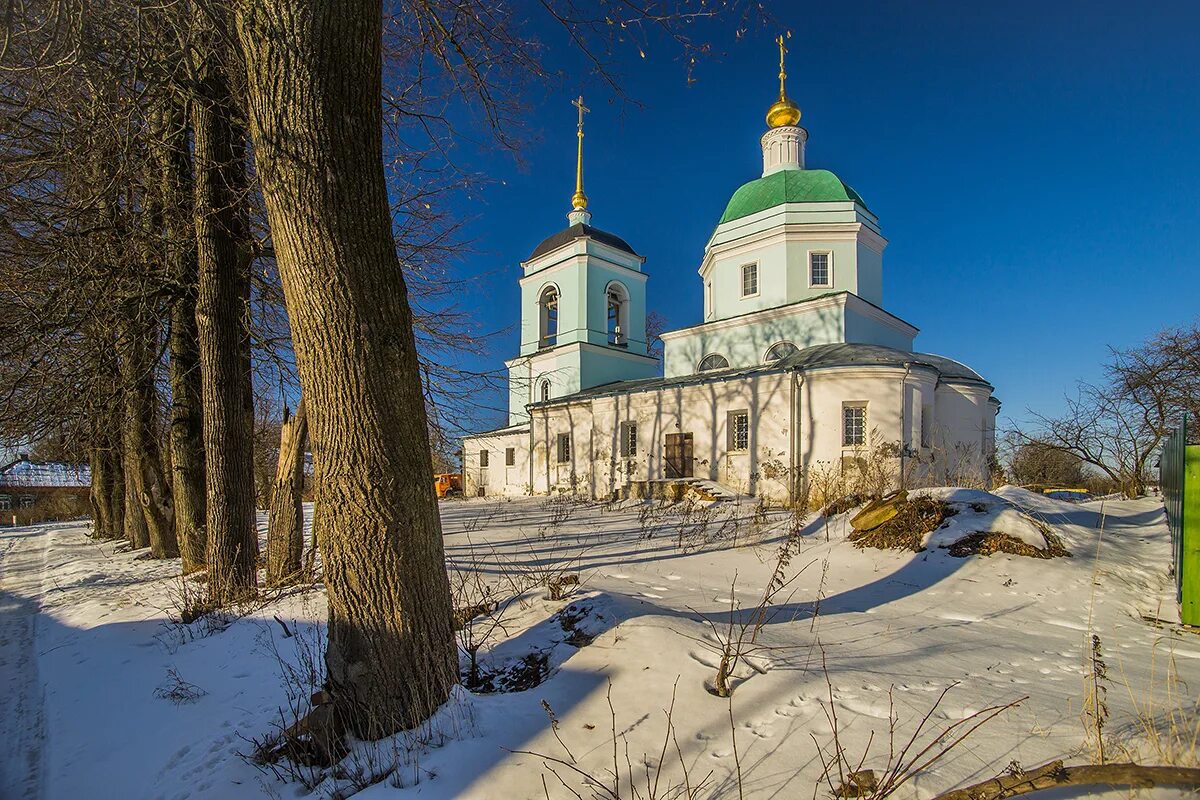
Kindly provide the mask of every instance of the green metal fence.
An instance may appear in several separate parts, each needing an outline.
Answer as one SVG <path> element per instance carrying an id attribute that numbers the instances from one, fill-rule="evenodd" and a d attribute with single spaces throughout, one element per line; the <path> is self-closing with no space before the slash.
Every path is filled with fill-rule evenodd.
<path id="1" fill-rule="evenodd" d="M 1166 441 L 1160 461 L 1160 479 L 1174 550 L 1174 570 L 1182 623 L 1200 626 L 1200 445 L 1188 445 L 1188 420 L 1185 416 L 1180 425 Z"/>

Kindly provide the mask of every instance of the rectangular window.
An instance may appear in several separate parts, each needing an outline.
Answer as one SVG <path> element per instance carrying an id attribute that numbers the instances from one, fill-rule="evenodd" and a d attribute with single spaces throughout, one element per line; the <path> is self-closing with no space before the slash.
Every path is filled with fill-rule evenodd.
<path id="1" fill-rule="evenodd" d="M 560 433 L 557 437 L 557 459 L 558 463 L 568 463 L 571 459 L 571 437 L 569 433 Z"/>
<path id="2" fill-rule="evenodd" d="M 858 447 L 865 446 L 866 440 L 866 406 L 861 404 L 845 405 L 843 409 L 843 447 Z"/>
<path id="3" fill-rule="evenodd" d="M 22 495 L 20 499 L 20 504 L 21 508 L 25 509 L 33 507 L 35 499 L 32 495 Z"/>
<path id="4" fill-rule="evenodd" d="M 758 273 L 757 264 L 747 264 L 742 266 L 742 297 L 747 297 L 757 295 L 759 291 L 758 282 Z"/>
<path id="5" fill-rule="evenodd" d="M 11 510 L 12 505 L 11 496 L 7 495 L 0 495 L 0 510 Z"/>
<path id="6" fill-rule="evenodd" d="M 815 252 L 810 254 L 810 286 L 815 287 L 828 287 L 832 285 L 830 263 L 831 254 L 826 252 Z"/>
<path id="7" fill-rule="evenodd" d="M 637 456 L 637 424 L 634 422 L 622 422 L 620 428 L 620 452 L 622 457 L 630 458 Z"/>
<path id="8" fill-rule="evenodd" d="M 479 454 L 479 466 L 485 468 L 489 466 L 489 454 L 487 450 L 481 450 Z"/>
<path id="9" fill-rule="evenodd" d="M 728 450 L 733 451 L 747 451 L 749 446 L 749 418 L 748 411 L 730 411 L 727 418 L 728 442 Z"/>
<path id="10" fill-rule="evenodd" d="M 931 447 L 931 431 L 933 408 L 926 406 L 922 406 L 921 412 L 920 441 L 922 447 Z"/>
<path id="11" fill-rule="evenodd" d="M 511 447 L 506 448 L 505 455 L 505 466 L 515 466 L 515 448 Z"/>

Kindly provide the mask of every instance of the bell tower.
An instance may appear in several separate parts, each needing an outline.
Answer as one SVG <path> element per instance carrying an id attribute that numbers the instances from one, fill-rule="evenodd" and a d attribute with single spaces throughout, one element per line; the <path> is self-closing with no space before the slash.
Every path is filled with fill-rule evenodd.
<path id="1" fill-rule="evenodd" d="M 509 370 L 509 424 L 514 425 L 529 420 L 528 406 L 612 382 L 652 377 L 658 373 L 658 361 L 648 354 L 645 328 L 647 275 L 642 269 L 645 260 L 620 237 L 593 227 L 583 184 L 584 114 L 589 112 L 581 96 L 571 103 L 577 108 L 576 184 L 568 216 L 569 226 L 542 241 L 522 265 L 520 356 L 505 362 Z"/>

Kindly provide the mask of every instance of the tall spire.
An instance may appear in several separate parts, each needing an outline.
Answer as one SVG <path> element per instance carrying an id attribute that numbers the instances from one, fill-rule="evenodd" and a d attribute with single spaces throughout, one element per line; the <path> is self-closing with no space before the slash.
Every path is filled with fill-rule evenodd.
<path id="1" fill-rule="evenodd" d="M 787 51 L 785 44 L 785 37 L 782 33 L 776 40 L 779 48 L 779 98 L 769 109 L 766 116 L 767 125 L 771 128 L 796 125 L 801 117 L 801 110 L 794 102 L 787 97 L 785 89 L 786 72 L 785 67 L 785 55 Z M 790 31 L 786 35 L 790 39 Z"/>
<path id="2" fill-rule="evenodd" d="M 571 103 L 578 109 L 577 134 L 577 154 L 576 187 L 571 200 L 573 209 L 568 215 L 571 224 L 586 223 L 590 220 L 590 214 L 587 210 L 587 204 L 588 200 L 583 187 L 583 171 L 582 162 L 584 134 L 583 130 L 584 114 L 591 111 L 584 105 L 582 95 Z"/>

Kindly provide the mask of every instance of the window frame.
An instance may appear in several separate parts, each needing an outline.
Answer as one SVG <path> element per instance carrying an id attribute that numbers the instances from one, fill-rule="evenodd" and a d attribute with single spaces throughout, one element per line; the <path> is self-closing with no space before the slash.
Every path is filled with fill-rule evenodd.
<path id="1" fill-rule="evenodd" d="M 862 449 L 867 446 L 868 424 L 868 403 L 864 401 L 847 401 L 842 403 L 841 434 L 842 448 Z M 855 437 L 851 436 L 851 431 L 847 424 L 849 418 L 848 413 L 852 411 L 861 411 L 861 428 Z M 856 437 L 858 441 L 854 441 Z"/>
<path id="2" fill-rule="evenodd" d="M 702 357 L 697 366 L 697 373 L 726 369 L 730 366 L 728 359 L 720 353 L 709 353 Z M 704 364 L 711 359 L 720 358 L 724 363 L 719 366 L 715 366 L 705 367 Z"/>
<path id="3" fill-rule="evenodd" d="M 487 468 L 490 466 L 489 455 L 489 451 L 485 449 L 481 449 L 479 452 L 479 464 L 480 468 Z"/>
<path id="4" fill-rule="evenodd" d="M 515 465 L 515 457 L 516 447 L 507 447 L 505 450 L 505 466 L 510 467 Z"/>
<path id="5" fill-rule="evenodd" d="M 638 453 L 637 441 L 638 429 L 637 422 L 632 420 L 628 420 L 620 423 L 619 428 L 619 451 L 622 458 L 636 458 Z"/>
<path id="6" fill-rule="evenodd" d="M 764 354 L 763 359 L 763 364 L 769 364 L 783 359 L 800 352 L 800 348 L 791 341 L 783 340 L 771 345 Z M 781 356 L 771 357 L 771 353 L 781 347 L 787 347 L 792 348 L 790 352 Z"/>
<path id="7" fill-rule="evenodd" d="M 551 383 L 549 379 L 542 379 L 538 385 L 538 402 L 548 402 L 551 398 Z"/>
<path id="8" fill-rule="evenodd" d="M 628 347 L 629 338 L 630 294 L 626 287 L 619 281 L 609 281 L 605 289 L 606 319 L 605 335 L 607 344 L 617 347 Z"/>
<path id="9" fill-rule="evenodd" d="M 750 441 L 750 420 L 748 408 L 727 411 L 726 427 L 727 439 L 727 451 L 731 453 L 744 453 L 749 451 Z M 738 431 L 739 421 L 744 425 L 744 430 Z"/>
<path id="10" fill-rule="evenodd" d="M 555 283 L 547 283 L 539 292 L 537 301 L 539 318 L 538 349 L 546 349 L 556 346 L 559 333 L 559 306 L 561 298 L 561 292 Z"/>
<path id="11" fill-rule="evenodd" d="M 556 439 L 556 454 L 557 458 L 556 463 L 561 464 L 570 463 L 572 455 L 572 442 L 570 433 L 558 433 Z"/>
<path id="12" fill-rule="evenodd" d="M 741 265 L 740 270 L 740 298 L 745 299 L 759 297 L 761 288 L 760 281 L 759 262 L 750 262 Z M 753 280 L 753 292 L 747 292 L 747 270 L 752 270 Z"/>
<path id="13" fill-rule="evenodd" d="M 830 250 L 810 250 L 808 253 L 808 284 L 809 288 L 833 288 L 834 282 L 834 265 L 833 252 Z M 813 278 L 813 262 L 814 256 L 825 256 L 826 261 L 825 265 L 826 277 L 826 281 L 822 283 L 815 282 Z"/>

